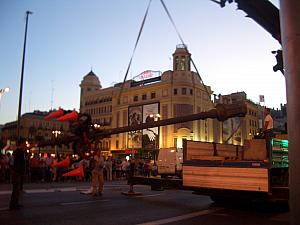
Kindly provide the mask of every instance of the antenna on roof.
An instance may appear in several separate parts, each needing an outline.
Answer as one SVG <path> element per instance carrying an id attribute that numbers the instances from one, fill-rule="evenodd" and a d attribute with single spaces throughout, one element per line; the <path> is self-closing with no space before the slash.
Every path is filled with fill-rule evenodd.
<path id="1" fill-rule="evenodd" d="M 50 108 L 52 112 L 53 107 L 53 103 L 54 89 L 53 84 L 54 80 L 51 80 L 51 101 L 50 104 L 51 102 Z"/>

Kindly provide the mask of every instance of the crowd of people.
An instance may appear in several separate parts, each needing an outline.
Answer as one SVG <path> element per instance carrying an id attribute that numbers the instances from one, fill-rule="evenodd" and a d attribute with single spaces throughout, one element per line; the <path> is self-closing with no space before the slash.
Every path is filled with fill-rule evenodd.
<path id="1" fill-rule="evenodd" d="M 61 154 L 54 157 L 50 154 L 44 154 L 43 156 L 35 154 L 31 155 L 25 152 L 25 142 L 21 142 L 11 156 L 10 153 L 4 154 L 0 154 L 0 183 L 12 183 L 12 192 L 9 206 L 10 210 L 20 209 L 21 205 L 19 199 L 23 189 L 23 182 L 52 182 L 69 180 L 86 181 L 91 181 L 91 190 L 90 194 L 94 196 L 101 196 L 102 194 L 104 184 L 104 180 L 110 181 L 118 179 L 126 179 L 130 176 L 137 175 L 145 176 L 149 177 L 150 175 L 157 176 L 157 167 L 155 162 L 152 166 L 149 160 L 136 160 L 132 158 L 128 160 L 124 158 L 113 159 L 109 155 L 105 160 L 100 150 L 95 150 L 93 155 L 87 155 L 82 158 L 71 157 L 70 155 L 65 155 Z"/>
<path id="2" fill-rule="evenodd" d="M 61 153 L 57 158 L 46 152 L 45 154 L 39 156 L 38 154 L 25 154 L 25 182 L 50 182 L 72 180 L 92 181 L 93 162 L 94 156 L 92 155 L 78 159 Z M 144 159 L 133 159 L 127 160 L 124 158 L 113 158 L 109 156 L 104 159 L 103 172 L 104 180 L 108 181 L 126 179 L 130 170 L 133 170 L 134 175 L 145 176 L 157 176 L 157 166 L 155 162 L 152 164 L 150 160 Z M 13 164 L 13 155 L 9 152 L 5 154 L 0 154 L 0 183 L 11 183 L 11 167 Z M 82 165 L 84 169 L 84 178 L 66 178 L 61 175 L 73 169 L 79 168 Z M 66 157 L 71 157 L 71 162 L 69 167 L 52 167 L 53 164 L 66 159 Z M 133 165 L 134 169 L 130 169 Z"/>

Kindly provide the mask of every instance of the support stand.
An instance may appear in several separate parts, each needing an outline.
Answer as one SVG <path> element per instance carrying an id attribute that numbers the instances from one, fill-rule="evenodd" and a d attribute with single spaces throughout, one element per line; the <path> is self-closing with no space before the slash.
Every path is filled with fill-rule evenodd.
<path id="1" fill-rule="evenodd" d="M 142 195 L 142 193 L 138 192 L 134 192 L 133 187 L 132 183 L 131 185 L 130 183 L 130 187 L 128 192 L 122 192 L 121 194 L 128 196 L 133 196 Z"/>

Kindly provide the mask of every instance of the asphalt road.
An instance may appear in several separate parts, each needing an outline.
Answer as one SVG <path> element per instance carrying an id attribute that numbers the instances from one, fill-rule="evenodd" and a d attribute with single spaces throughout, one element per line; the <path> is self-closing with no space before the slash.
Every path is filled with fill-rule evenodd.
<path id="1" fill-rule="evenodd" d="M 75 225 L 89 225 L 93 224 L 110 225 L 157 225 L 161 224 L 188 225 L 289 225 L 289 212 L 282 209 L 268 205 L 218 205 L 212 202 L 209 197 L 193 194 L 189 191 L 176 190 L 152 191 L 149 186 L 134 186 L 134 191 L 142 195 L 130 196 L 123 195 L 122 192 L 127 193 L 129 188 L 125 181 L 105 183 L 105 187 L 103 196 L 93 197 L 89 195 L 80 193 L 86 191 L 89 187 L 89 183 L 43 184 L 32 184 L 24 186 L 25 193 L 23 195 L 22 204 L 24 205 L 20 210 L 14 211 L 8 210 L 8 204 L 10 196 L 10 186 L 0 185 L 0 224 L 7 225 Z"/>

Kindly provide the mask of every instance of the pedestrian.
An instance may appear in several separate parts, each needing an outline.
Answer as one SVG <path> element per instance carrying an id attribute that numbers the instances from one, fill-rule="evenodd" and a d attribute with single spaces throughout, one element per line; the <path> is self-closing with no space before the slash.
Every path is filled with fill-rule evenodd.
<path id="1" fill-rule="evenodd" d="M 103 171 L 104 163 L 104 159 L 101 153 L 101 150 L 98 150 L 96 154 L 93 158 L 93 164 L 94 164 L 92 172 L 92 195 L 95 196 L 99 195 L 100 196 L 102 195 L 104 182 Z"/>
<path id="2" fill-rule="evenodd" d="M 105 163 L 105 166 L 107 175 L 107 179 L 108 181 L 112 181 L 112 161 L 110 156 L 108 156 L 108 158 Z"/>
<path id="3" fill-rule="evenodd" d="M 12 155 L 8 152 L 5 156 L 5 179 L 7 183 L 10 183 L 11 179 L 11 172 L 10 163 L 12 160 Z"/>
<path id="4" fill-rule="evenodd" d="M 24 151 L 26 147 L 26 145 L 25 140 L 20 140 L 17 149 L 14 151 L 13 156 L 13 163 L 11 167 L 12 183 L 12 192 L 9 206 L 10 210 L 15 210 L 20 208 L 21 206 L 19 202 L 20 194 L 23 188 L 23 178 L 25 171 L 25 158 Z"/>
<path id="5" fill-rule="evenodd" d="M 157 176 L 158 172 L 158 167 L 155 161 L 154 163 L 151 170 L 152 172 L 152 176 Z"/>
<path id="6" fill-rule="evenodd" d="M 151 166 L 149 160 L 146 160 L 145 164 L 144 165 L 144 176 L 149 177 L 150 177 Z"/>
<path id="7" fill-rule="evenodd" d="M 30 166 L 30 176 L 31 174 L 30 178 L 31 182 L 35 182 L 39 180 L 40 176 L 40 163 L 38 157 L 37 153 L 36 155 L 35 153 L 32 158 L 31 158 L 29 162 Z"/>
<path id="8" fill-rule="evenodd" d="M 268 160 L 269 159 L 271 158 L 272 148 L 271 144 L 271 140 L 273 137 L 274 136 L 273 131 L 273 119 L 270 114 L 270 110 L 269 108 L 265 108 L 264 113 L 265 116 L 264 121 L 264 132 L 266 144 L 267 156 Z"/>
<path id="9" fill-rule="evenodd" d="M 54 160 L 52 156 L 51 157 L 50 153 L 47 153 L 47 157 L 45 159 L 46 173 L 45 171 L 46 177 L 45 181 L 46 180 L 48 182 L 52 181 L 51 180 L 51 164 L 52 164 Z"/>
<path id="10" fill-rule="evenodd" d="M 119 159 L 117 159 L 115 165 L 116 163 L 116 177 L 118 181 L 121 177 L 122 175 L 122 163 L 121 159 L 117 158 Z"/>
<path id="11" fill-rule="evenodd" d="M 128 166 L 129 168 L 128 164 L 127 159 L 124 158 L 121 164 L 122 176 L 123 177 L 125 177 L 126 179 L 127 175 L 127 170 L 129 169 Z"/>

